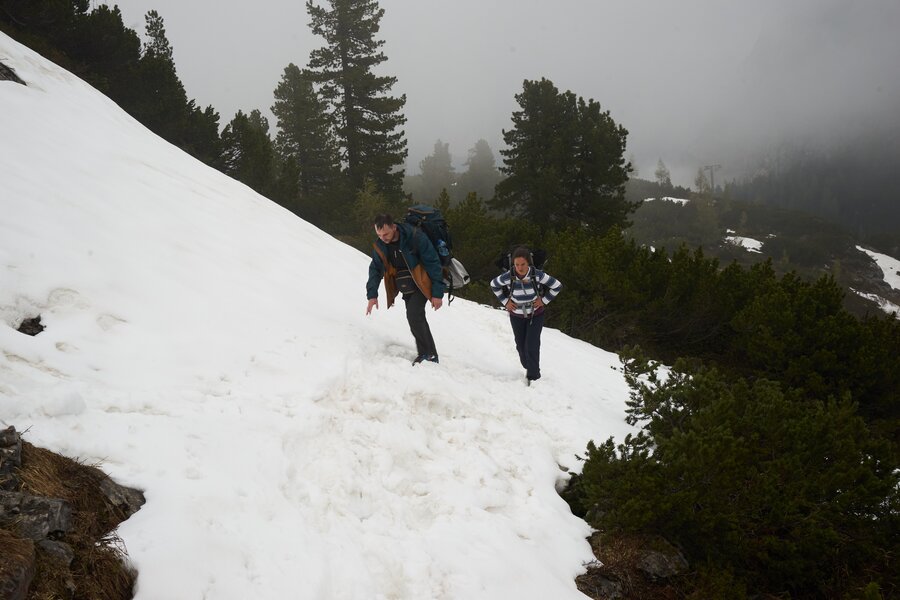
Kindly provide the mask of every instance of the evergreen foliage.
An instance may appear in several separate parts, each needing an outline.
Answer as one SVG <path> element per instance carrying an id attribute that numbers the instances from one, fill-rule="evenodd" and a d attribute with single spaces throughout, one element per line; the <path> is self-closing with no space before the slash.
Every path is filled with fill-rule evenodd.
<path id="1" fill-rule="evenodd" d="M 269 135 L 268 120 L 256 109 L 248 116 L 239 110 L 232 121 L 224 128 L 221 136 L 224 148 L 223 172 L 249 186 L 261 194 L 270 196 L 276 176 L 274 147 Z"/>
<path id="2" fill-rule="evenodd" d="M 668 188 L 672 187 L 670 172 L 661 159 L 659 159 L 655 172 L 655 180 L 661 187 Z"/>
<path id="3" fill-rule="evenodd" d="M 897 236 L 900 208 L 896 200 L 900 195 L 900 181 L 896 176 L 896 166 L 900 160 L 900 124 L 896 119 L 892 122 L 863 123 L 854 127 L 854 135 L 834 140 L 810 140 L 786 142 L 771 148 L 759 158 L 753 174 L 730 183 L 725 189 L 735 198 L 781 208 L 805 211 L 847 228 L 860 237 L 877 234 Z"/>
<path id="4" fill-rule="evenodd" d="M 436 140 L 433 153 L 420 161 L 419 166 L 421 174 L 420 187 L 418 194 L 413 196 L 418 200 L 427 203 L 435 203 L 443 191 L 450 190 L 456 178 L 448 143 Z"/>
<path id="5" fill-rule="evenodd" d="M 177 143 L 181 136 L 188 112 L 188 98 L 183 85 L 177 75 L 170 45 L 166 37 L 163 21 L 156 11 L 149 11 L 145 17 L 148 40 L 144 46 L 142 55 L 138 65 L 137 86 L 132 89 L 129 102 L 133 115 L 151 130 L 172 143 Z"/>
<path id="6" fill-rule="evenodd" d="M 467 169 L 458 178 L 458 189 L 460 193 L 465 194 L 474 193 L 479 197 L 489 201 L 493 199 L 496 185 L 501 181 L 502 176 L 496 165 L 495 157 L 487 141 L 481 139 L 468 151 L 468 155 L 465 165 Z"/>
<path id="7" fill-rule="evenodd" d="M 372 254 L 372 247 L 375 237 L 373 222 L 374 216 L 380 214 L 390 214 L 396 222 L 401 222 L 407 208 L 406 204 L 403 199 L 390 197 L 378 190 L 374 181 L 366 180 L 362 189 L 355 196 L 352 207 L 352 219 L 347 219 L 348 225 L 339 239 L 368 255 Z"/>
<path id="8" fill-rule="evenodd" d="M 99 5 L 95 10 L 77 15 L 67 30 L 59 32 L 58 46 L 74 64 L 72 70 L 86 81 L 113 100 L 120 104 L 129 97 L 129 86 L 135 77 L 134 68 L 140 58 L 141 44 L 136 32 L 124 27 L 118 6 L 111 8 L 105 5 Z"/>
<path id="9" fill-rule="evenodd" d="M 375 75 L 374 69 L 387 60 L 381 49 L 385 41 L 376 39 L 384 12 L 375 0 L 328 0 L 329 8 L 323 8 L 307 0 L 306 7 L 311 19 L 311 30 L 325 39 L 326 45 L 311 52 L 308 69 L 320 87 L 320 93 L 329 108 L 349 182 L 353 190 L 361 190 L 366 179 L 371 179 L 379 192 L 400 197 L 403 177 L 402 166 L 407 155 L 405 135 L 401 128 L 407 120 L 401 111 L 406 101 L 405 95 L 394 97 L 387 94 L 396 82 L 396 77 Z"/>
<path id="10" fill-rule="evenodd" d="M 627 224 L 627 215 L 635 209 L 624 198 L 625 184 L 633 167 L 623 158 L 627 131 L 613 121 L 608 112 L 601 112 L 600 104 L 593 100 L 585 101 L 570 91 L 561 94 L 550 80 L 542 79 L 538 81 L 524 81 L 523 91 L 515 97 L 521 109 L 513 113 L 513 129 L 502 132 L 508 148 L 500 151 L 504 158 L 504 165 L 500 170 L 508 177 L 498 185 L 492 207 L 529 219 L 545 228 L 556 229 L 574 226 L 586 226 L 596 232 Z"/>
<path id="11" fill-rule="evenodd" d="M 210 105 L 201 110 L 192 98 L 187 105 L 187 113 L 183 130 L 178 140 L 177 144 L 188 153 L 210 166 L 219 170 L 223 170 L 224 152 L 223 143 L 219 134 L 219 113 Z"/>
<path id="12" fill-rule="evenodd" d="M 898 475 L 887 440 L 873 435 L 848 398 L 814 398 L 766 379 L 730 379 L 717 370 L 681 360 L 659 380 L 659 366 L 636 353 L 623 360 L 631 391 L 629 422 L 642 425 L 642 431 L 616 447 L 611 439 L 600 445 L 590 444 L 582 476 L 578 479 L 575 506 L 599 529 L 659 533 L 678 543 L 693 562 L 735 578 L 751 592 L 802 598 L 836 598 L 876 581 L 889 588 L 897 585 L 897 559 L 889 550 L 898 533 Z"/>
<path id="13" fill-rule="evenodd" d="M 311 74 L 303 71 L 293 64 L 289 64 L 284 70 L 281 80 L 274 92 L 275 101 L 271 109 L 277 119 L 278 131 L 275 141 L 275 147 L 281 166 L 278 197 L 283 204 L 304 218 L 320 226 L 331 219 L 337 211 L 333 205 L 334 201 L 339 198 L 342 190 L 337 143 L 330 125 L 324 102 L 315 91 Z"/>
<path id="14" fill-rule="evenodd" d="M 78 75 L 84 75 L 86 66 L 74 57 L 69 57 L 66 53 L 66 49 L 71 49 L 72 43 L 78 37 L 79 23 L 89 10 L 89 0 L 74 0 L 70 2 L 63 2 L 56 0 L 0 0 L 0 30 L 51 59 Z M 135 34 L 134 41 L 134 51 L 139 52 L 140 43 Z"/>

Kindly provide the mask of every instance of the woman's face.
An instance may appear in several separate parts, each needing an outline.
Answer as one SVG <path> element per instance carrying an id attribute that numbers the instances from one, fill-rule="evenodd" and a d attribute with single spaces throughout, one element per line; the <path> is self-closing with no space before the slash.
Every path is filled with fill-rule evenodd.
<path id="1" fill-rule="evenodd" d="M 529 265 L 527 260 L 523 257 L 516 257 L 514 260 L 514 268 L 516 273 L 520 278 L 526 276 L 529 270 Z"/>

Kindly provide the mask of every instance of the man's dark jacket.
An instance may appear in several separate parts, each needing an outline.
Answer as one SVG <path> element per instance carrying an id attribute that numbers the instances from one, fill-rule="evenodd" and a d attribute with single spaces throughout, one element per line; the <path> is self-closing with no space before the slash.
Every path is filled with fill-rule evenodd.
<path id="1" fill-rule="evenodd" d="M 404 223 L 397 223 L 400 251 L 418 286 L 426 298 L 442 298 L 444 293 L 442 269 L 436 250 L 426 235 L 412 226 Z M 384 278 L 388 307 L 392 305 L 398 293 L 396 285 L 396 269 L 387 261 L 388 251 L 387 245 L 379 237 L 374 244 L 367 285 L 367 299 L 377 298 L 379 282 Z"/>

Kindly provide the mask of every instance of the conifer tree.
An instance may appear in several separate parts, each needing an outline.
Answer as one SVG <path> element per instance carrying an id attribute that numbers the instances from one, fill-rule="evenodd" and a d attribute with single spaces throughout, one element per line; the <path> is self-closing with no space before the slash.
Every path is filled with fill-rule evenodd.
<path id="1" fill-rule="evenodd" d="M 522 110 L 512 113 L 513 129 L 502 132 L 508 149 L 499 151 L 506 161 L 501 170 L 508 177 L 497 186 L 497 195 L 491 206 L 531 219 L 546 229 L 583 225 L 600 232 L 615 226 L 627 226 L 627 215 L 636 208 L 625 200 L 624 186 L 633 167 L 623 158 L 627 131 L 613 121 L 608 111 L 602 112 L 598 102 L 577 97 L 570 91 L 561 94 L 550 80 L 525 81 L 523 92 L 515 96 Z"/>
<path id="2" fill-rule="evenodd" d="M 276 117 L 279 131 L 275 140 L 275 148 L 282 167 L 280 186 L 280 196 L 287 206 L 302 216 L 320 224 L 322 219 L 328 212 L 327 201 L 340 196 L 342 190 L 339 182 L 340 168 L 337 145 L 328 118 L 325 105 L 314 89 L 312 78 L 308 72 L 302 71 L 294 64 L 289 64 L 284 70 L 282 78 L 274 92 L 275 100 L 272 111 Z"/>
<path id="3" fill-rule="evenodd" d="M 330 110 L 349 182 L 354 190 L 361 190 L 365 179 L 371 179 L 379 191 L 392 196 L 400 196 L 403 177 L 402 166 L 407 155 L 405 135 L 402 127 L 407 120 L 401 112 L 407 98 L 390 96 L 389 91 L 397 81 L 396 77 L 375 75 L 373 70 L 387 60 L 381 49 L 385 41 L 375 39 L 383 13 L 376 0 L 328 0 L 329 8 L 321 7 L 308 0 L 306 6 L 311 18 L 311 30 L 325 39 L 326 45 L 311 53 L 309 67 Z"/>
<path id="4" fill-rule="evenodd" d="M 667 188 L 671 188 L 672 184 L 669 170 L 664 163 L 660 157 L 654 174 L 657 183 L 661 186 Z"/>
<path id="5" fill-rule="evenodd" d="M 222 133 L 224 149 L 223 172 L 246 184 L 263 195 L 269 195 L 275 176 L 275 158 L 273 144 L 269 136 L 269 128 L 267 119 L 261 115 L 260 110 L 253 110 L 249 116 L 239 110 L 232 121 L 226 126 Z"/>
<path id="6" fill-rule="evenodd" d="M 442 192 L 449 190 L 455 179 L 455 174 L 452 164 L 452 159 L 449 149 L 449 144 L 437 139 L 434 146 L 434 152 L 419 163 L 422 179 L 421 197 L 417 200 L 431 203 L 435 203 Z"/>
<path id="7" fill-rule="evenodd" d="M 205 163 L 219 170 L 223 170 L 223 144 L 219 132 L 219 114 L 210 104 L 204 109 L 200 109 L 192 98 L 187 105 L 187 116 L 178 143 L 187 152 Z"/>
<path id="8" fill-rule="evenodd" d="M 151 55 L 172 65 L 174 71 L 174 60 L 173 51 L 166 34 L 163 20 L 156 10 L 151 10 L 145 15 L 146 25 L 146 33 L 148 40 L 144 49 L 146 55 Z"/>
<path id="9" fill-rule="evenodd" d="M 73 68 L 76 73 L 113 100 L 120 104 L 133 84 L 134 67 L 140 58 L 141 44 L 136 32 L 124 26 L 119 8 L 101 5 L 91 12 L 77 15 L 74 21 L 60 41 L 63 49 L 68 56 L 77 63 Z"/>
<path id="10" fill-rule="evenodd" d="M 130 105 L 134 116 L 150 129 L 168 141 L 179 145 L 188 113 L 188 99 L 182 83 L 177 76 L 171 46 L 167 38 L 162 17 L 156 11 L 152 10 L 145 15 L 147 39 L 137 69 L 137 76 L 130 94 Z"/>
<path id="11" fill-rule="evenodd" d="M 473 192 L 477 194 L 480 198 L 488 200 L 493 198 L 495 187 L 503 177 L 497 168 L 494 155 L 487 141 L 480 138 L 477 143 L 468 152 L 468 157 L 465 164 L 468 169 L 459 176 L 459 184 L 460 192 L 467 194 Z"/>

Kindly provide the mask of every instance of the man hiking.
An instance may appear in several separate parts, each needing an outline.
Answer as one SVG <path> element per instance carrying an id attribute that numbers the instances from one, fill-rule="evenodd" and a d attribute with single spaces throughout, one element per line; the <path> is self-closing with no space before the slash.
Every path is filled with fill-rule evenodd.
<path id="1" fill-rule="evenodd" d="M 368 304 L 366 314 L 370 314 L 373 307 L 378 309 L 378 289 L 380 281 L 384 278 L 388 309 L 392 306 L 398 293 L 402 294 L 406 307 L 406 314 L 410 329 L 416 342 L 417 356 L 412 365 L 427 361 L 438 363 L 438 355 L 430 329 L 426 319 L 425 306 L 429 301 L 435 311 L 441 307 L 444 290 L 441 264 L 433 245 L 424 233 L 405 223 L 395 223 L 389 214 L 380 214 L 375 217 L 374 226 L 378 239 L 374 244 L 367 285 Z"/>

